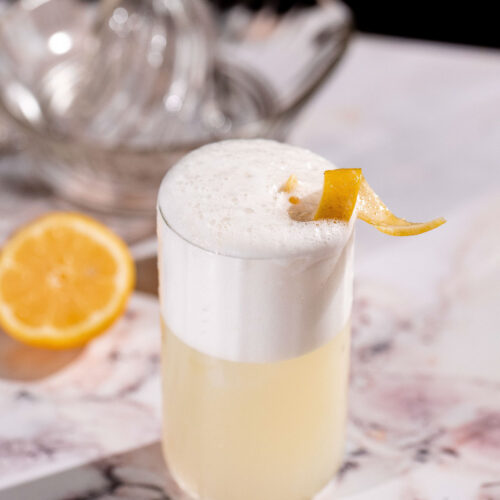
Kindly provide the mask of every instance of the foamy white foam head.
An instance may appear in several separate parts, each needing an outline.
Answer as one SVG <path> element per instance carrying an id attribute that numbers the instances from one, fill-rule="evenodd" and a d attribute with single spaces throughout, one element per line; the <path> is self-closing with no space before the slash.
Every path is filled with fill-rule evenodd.
<path id="1" fill-rule="evenodd" d="M 281 360 L 299 356 L 323 345 L 342 329 L 349 319 L 352 300 L 352 223 L 344 224 L 328 221 L 297 221 L 290 216 L 290 194 L 279 190 L 292 173 L 300 180 L 295 195 L 303 199 L 317 200 L 322 188 L 324 171 L 335 167 L 324 159 L 306 150 L 268 140 L 233 140 L 208 145 L 187 155 L 168 172 L 160 188 L 158 222 L 160 286 L 163 319 L 171 330 L 188 345 L 207 354 L 232 361 L 265 362 Z"/>

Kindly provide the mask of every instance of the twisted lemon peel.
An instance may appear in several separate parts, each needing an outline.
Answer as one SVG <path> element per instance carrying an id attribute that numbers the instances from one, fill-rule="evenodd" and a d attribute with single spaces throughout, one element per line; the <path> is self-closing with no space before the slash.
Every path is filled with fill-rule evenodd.
<path id="1" fill-rule="evenodd" d="M 393 214 L 369 185 L 360 169 L 338 169 L 325 171 L 323 191 L 319 205 L 314 216 L 314 220 L 327 219 L 333 219 L 348 223 L 357 205 L 357 217 L 373 226 L 381 232 L 395 236 L 404 236 L 417 235 L 435 229 L 447 221 L 443 218 L 437 218 L 428 222 L 414 223 L 398 217 Z"/>

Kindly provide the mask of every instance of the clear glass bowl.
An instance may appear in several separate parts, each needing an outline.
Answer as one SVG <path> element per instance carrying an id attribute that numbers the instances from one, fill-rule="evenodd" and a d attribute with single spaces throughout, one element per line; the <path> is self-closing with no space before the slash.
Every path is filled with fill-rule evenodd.
<path id="1" fill-rule="evenodd" d="M 345 51 L 351 31 L 351 17 L 348 9 L 336 0 L 325 0 L 312 7 L 300 8 L 278 15 L 269 10 L 253 12 L 239 6 L 222 12 L 198 0 L 100 0 L 28 0 L 4 2 L 0 1 L 0 111 L 4 113 L 3 121 L 21 131 L 22 145 L 34 158 L 43 177 L 60 195 L 84 206 L 99 210 L 152 213 L 160 180 L 168 168 L 191 149 L 212 141 L 238 137 L 268 137 L 282 139 L 300 110 L 332 72 Z"/>

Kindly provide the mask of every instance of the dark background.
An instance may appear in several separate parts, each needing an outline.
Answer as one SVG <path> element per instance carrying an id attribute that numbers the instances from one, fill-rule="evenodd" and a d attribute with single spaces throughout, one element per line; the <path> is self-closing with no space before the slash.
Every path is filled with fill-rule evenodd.
<path id="1" fill-rule="evenodd" d="M 353 10 L 357 27 L 360 31 L 404 37 L 492 47 L 500 47 L 500 0 L 488 0 L 458 1 L 452 2 L 441 0 L 398 0 L 344 0 Z M 315 0 L 211 0 L 220 6 L 227 7 L 236 3 L 243 3 L 255 9 L 259 8 L 266 4 L 277 10 L 283 11 L 297 4 L 310 4 Z"/>

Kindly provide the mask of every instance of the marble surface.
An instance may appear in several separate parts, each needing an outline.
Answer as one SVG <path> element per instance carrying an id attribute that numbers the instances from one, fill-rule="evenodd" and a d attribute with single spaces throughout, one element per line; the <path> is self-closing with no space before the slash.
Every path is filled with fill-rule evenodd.
<path id="1" fill-rule="evenodd" d="M 500 218 L 500 197 L 487 197 L 455 212 L 441 232 L 403 241 L 396 252 L 390 243 L 360 264 L 356 279 L 356 296 L 353 314 L 353 352 L 347 456 L 336 481 L 319 497 L 323 500 L 342 498 L 357 500 L 417 499 L 421 500 L 464 499 L 490 500 L 500 498 L 500 346 L 496 306 L 500 292 L 500 255 L 500 232 L 491 230 Z M 0 389 L 3 410 L 0 422 L 0 470 L 4 486 L 116 451 L 156 439 L 159 429 L 159 415 L 157 307 L 154 300 L 138 295 L 132 300 L 127 317 L 108 334 L 95 342 L 73 362 L 41 382 L 3 383 Z M 32 499 L 45 500 L 94 499 L 168 499 L 164 491 L 166 476 L 158 443 L 0 492 L 0 500 Z"/>
<path id="2" fill-rule="evenodd" d="M 0 341 L 0 497 L 1 488 L 118 452 L 157 440 L 160 432 L 160 407 L 159 358 L 160 346 L 159 311 L 156 299 L 137 292 L 130 302 L 126 313 L 115 326 L 84 349 L 73 351 L 53 352 L 24 347 L 2 334 Z"/>
<path id="3" fill-rule="evenodd" d="M 323 493 L 321 499 L 346 498 L 352 500 L 500 500 L 500 331 L 497 312 L 500 295 L 500 127 L 494 127 L 500 113 L 500 54 L 496 52 L 362 36 L 355 41 L 342 68 L 298 123 L 290 139 L 329 157 L 340 166 L 362 166 L 370 182 L 396 212 L 413 220 L 445 215 L 450 222 L 433 232 L 414 238 L 390 238 L 358 222 L 349 431 L 346 458 L 336 481 Z M 158 441 L 160 427 L 158 307 L 155 298 L 136 293 L 124 318 L 104 336 L 77 352 L 52 353 L 24 348 L 0 333 L 0 500 L 166 499 L 164 471 Z M 22 200 L 7 185 L 22 186 L 12 165 L 22 164 L 22 159 L 4 158 L 0 163 L 0 239 L 17 224 L 59 203 L 43 192 L 20 189 Z"/>

